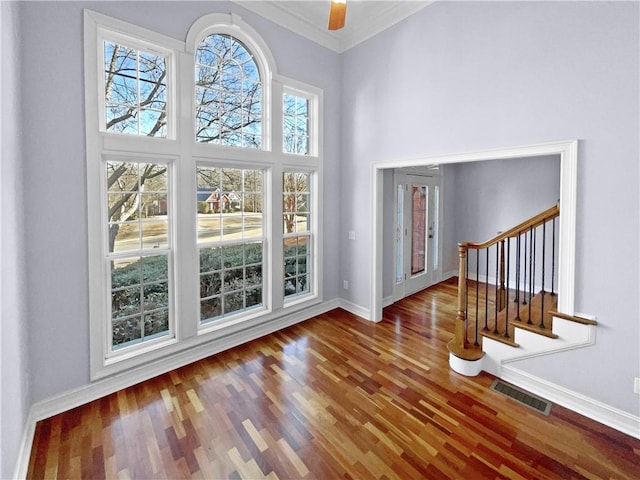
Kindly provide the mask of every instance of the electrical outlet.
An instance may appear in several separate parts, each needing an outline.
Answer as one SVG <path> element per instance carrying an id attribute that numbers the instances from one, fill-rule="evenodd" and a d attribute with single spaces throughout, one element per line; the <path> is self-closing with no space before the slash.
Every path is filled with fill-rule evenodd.
<path id="1" fill-rule="evenodd" d="M 343 280 L 343 288 L 344 290 L 348 290 L 349 288 L 349 284 L 348 280 Z"/>
<path id="2" fill-rule="evenodd" d="M 348 239 L 351 240 L 355 240 L 356 236 L 355 231 L 353 230 L 349 230 L 348 233 Z"/>
<path id="3" fill-rule="evenodd" d="M 640 377 L 636 377 L 634 381 L 634 393 L 639 394 L 640 394 Z"/>

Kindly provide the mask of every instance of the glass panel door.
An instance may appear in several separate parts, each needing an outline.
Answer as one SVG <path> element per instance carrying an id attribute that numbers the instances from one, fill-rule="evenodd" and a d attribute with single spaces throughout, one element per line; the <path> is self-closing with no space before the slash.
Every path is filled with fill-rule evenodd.
<path id="1" fill-rule="evenodd" d="M 396 185 L 396 270 L 396 284 L 401 284 L 404 280 L 404 203 L 404 183 Z"/>
<path id="2" fill-rule="evenodd" d="M 411 187 L 411 199 L 412 205 L 411 210 L 412 214 L 411 225 L 412 230 L 411 241 L 411 275 L 413 276 L 427 272 L 426 255 L 426 246 L 427 240 L 426 231 L 426 227 L 428 223 L 428 185 L 413 184 Z"/>
<path id="3" fill-rule="evenodd" d="M 440 176 L 435 176 L 397 172 L 394 177 L 395 199 L 395 266 L 394 299 L 398 300 L 406 296 L 428 287 L 441 279 L 439 252 L 440 245 L 441 221 Z"/>

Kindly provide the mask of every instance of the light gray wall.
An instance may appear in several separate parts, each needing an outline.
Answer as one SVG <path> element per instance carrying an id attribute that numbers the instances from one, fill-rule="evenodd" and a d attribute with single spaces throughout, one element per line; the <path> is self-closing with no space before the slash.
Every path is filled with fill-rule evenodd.
<path id="1" fill-rule="evenodd" d="M 457 253 L 456 243 L 468 241 L 481 243 L 493 237 L 500 231 L 504 231 L 553 206 L 558 202 L 560 190 L 560 161 L 559 156 L 463 163 L 451 165 L 455 172 L 455 178 L 453 186 L 456 203 L 454 217 L 446 219 L 454 223 L 454 241 L 447 244 L 448 249 L 452 247 Z"/>
<path id="2" fill-rule="evenodd" d="M 442 249 L 443 259 L 443 265 L 442 269 L 443 275 L 447 275 L 451 273 L 458 274 L 459 261 L 458 259 L 457 242 L 455 234 L 455 222 L 457 209 L 456 178 L 457 169 L 455 164 L 446 164 L 440 166 L 443 176 L 442 193 L 443 221 L 444 219 Z"/>
<path id="3" fill-rule="evenodd" d="M 25 308 L 25 278 L 24 273 L 25 255 L 23 221 L 21 132 L 20 126 L 20 36 L 18 10 L 15 4 L 0 2 L 2 66 L 0 108 L 2 113 L 0 179 L 0 372 L 0 479 L 12 478 L 23 432 L 31 403 L 29 391 L 29 375 L 27 357 L 27 334 L 28 326 Z"/>
<path id="4" fill-rule="evenodd" d="M 545 156 L 534 158 L 522 158 L 453 164 L 451 169 L 455 171 L 453 186 L 455 198 L 454 218 L 447 218 L 453 225 L 453 241 L 445 243 L 447 258 L 457 257 L 457 244 L 461 242 L 483 242 L 508 229 L 555 205 L 560 197 L 560 156 Z M 547 288 L 551 285 L 552 272 L 558 273 L 552 266 L 551 255 L 547 254 L 545 279 Z M 510 275 L 513 280 L 515 271 L 515 244 L 511 244 L 511 270 Z M 551 239 L 554 231 L 551 227 L 546 230 L 548 243 L 545 250 L 551 253 Z M 475 254 L 471 253 L 469 259 L 469 272 L 476 272 Z M 537 249 L 537 265 L 542 265 L 542 246 Z M 487 274 L 484 262 L 480 262 L 478 274 L 483 275 Z M 489 277 L 496 277 L 493 265 L 489 270 Z M 555 245 L 558 245 L 558 228 L 555 232 Z M 557 274 L 553 280 L 557 286 Z M 542 273 L 540 268 L 537 277 Z"/>
<path id="5" fill-rule="evenodd" d="M 344 54 L 343 176 L 354 179 L 343 191 L 342 230 L 356 229 L 356 242 L 341 241 L 342 276 L 350 279 L 349 301 L 366 307 L 370 305 L 371 209 L 371 163 L 376 162 L 580 138 L 579 155 L 575 310 L 598 316 L 599 325 L 596 346 L 521 363 L 522 368 L 545 379 L 635 415 L 640 415 L 638 397 L 633 392 L 633 378 L 640 375 L 638 290 L 639 170 L 639 47 L 638 2 L 438 2 Z"/>
<path id="6" fill-rule="evenodd" d="M 26 137 L 23 161 L 25 171 L 29 172 L 25 182 L 24 203 L 27 261 L 27 290 L 29 294 L 29 361 L 33 374 L 32 384 L 33 400 L 38 401 L 89 382 L 89 346 L 85 147 L 83 67 L 83 6 L 156 31 L 183 41 L 191 24 L 202 15 L 215 12 L 237 13 L 261 35 L 272 51 L 280 74 L 314 85 L 324 90 L 325 109 L 324 218 L 324 297 L 329 300 L 338 296 L 338 252 L 339 150 L 339 57 L 334 53 L 300 37 L 234 4 L 223 2 L 93 2 L 77 3 L 55 2 L 26 2 L 20 5 L 21 21 L 23 131 L 31 133 Z"/>

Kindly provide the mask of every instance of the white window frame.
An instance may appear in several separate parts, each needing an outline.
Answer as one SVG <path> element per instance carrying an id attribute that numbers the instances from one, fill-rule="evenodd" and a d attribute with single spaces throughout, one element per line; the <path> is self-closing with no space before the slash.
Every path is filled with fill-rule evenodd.
<path id="1" fill-rule="evenodd" d="M 166 76 L 167 128 L 167 133 L 166 137 L 143 137 L 152 140 L 171 140 L 176 138 L 176 97 L 174 88 L 169 88 L 169 85 L 175 85 L 176 59 L 175 51 L 136 37 L 122 34 L 118 30 L 99 27 L 97 43 L 98 45 L 98 60 L 104 57 L 104 42 L 107 41 L 118 44 L 147 53 L 150 53 L 165 57 L 166 61 L 165 65 L 167 72 Z M 100 131 L 113 135 L 119 135 L 136 138 L 142 137 L 130 134 L 123 134 L 115 132 L 107 132 L 106 127 L 105 103 L 98 100 L 99 118 L 99 127 Z M 98 75 L 98 92 L 105 92 L 105 87 L 104 64 L 98 61 L 99 67 L 102 73 Z"/>
<path id="2" fill-rule="evenodd" d="M 298 90 L 289 86 L 285 86 L 281 100 L 283 103 L 284 95 L 290 95 L 307 100 L 307 106 L 308 130 L 307 134 L 308 138 L 308 152 L 305 154 L 300 154 L 296 152 L 288 152 L 285 150 L 283 144 L 283 152 L 287 155 L 291 155 L 303 157 L 318 157 L 318 152 L 317 131 L 318 127 L 317 122 L 318 97 L 308 92 Z M 283 142 L 284 140 L 284 131 L 283 133 Z M 283 122 L 284 120 L 284 112 L 283 114 Z"/>
<path id="3" fill-rule="evenodd" d="M 322 90 L 277 74 L 274 60 L 266 44 L 253 29 L 234 14 L 210 14 L 197 19 L 187 33 L 184 43 L 158 33 L 85 9 L 85 93 L 86 113 L 89 292 L 91 380 L 95 380 L 128 371 L 144 376 L 154 364 L 160 371 L 170 358 L 183 364 L 207 355 L 209 344 L 225 344 L 225 339 L 240 335 L 258 337 L 265 323 L 274 322 L 322 302 L 322 269 L 319 260 L 322 256 Z M 115 159 L 151 163 L 166 163 L 171 167 L 168 179 L 172 211 L 170 216 L 172 289 L 170 307 L 174 320 L 169 338 L 156 339 L 111 352 L 107 313 L 110 309 L 110 272 L 106 252 L 108 245 L 106 235 L 106 161 Z M 196 165 L 215 166 L 263 170 L 263 220 L 264 224 L 263 287 L 263 308 L 206 323 L 200 322 L 199 291 L 199 249 L 196 225 Z M 262 149 L 250 149 L 197 142 L 195 136 L 195 50 L 202 39 L 213 33 L 229 34 L 241 41 L 254 56 L 259 69 L 263 86 Z M 167 58 L 167 137 L 147 137 L 105 132 L 103 43 L 105 39 L 151 53 L 159 53 Z M 313 271 L 312 292 L 284 302 L 283 228 L 282 221 L 282 173 L 286 170 L 311 172 L 313 207 L 311 225 Z M 309 99 L 310 131 L 310 155 L 284 154 L 282 147 L 282 99 L 284 90 Z"/>
<path id="4" fill-rule="evenodd" d="M 174 166 L 174 159 L 170 157 L 160 158 L 155 157 L 151 158 L 133 154 L 123 156 L 111 154 L 103 154 L 101 164 L 101 192 L 102 198 L 106 199 L 108 195 L 106 185 L 106 162 L 143 163 L 165 164 L 167 168 L 167 201 L 169 206 L 168 219 L 168 246 L 164 249 L 167 253 L 168 260 L 169 302 L 169 335 L 114 350 L 110 344 L 111 336 L 111 329 L 108 323 L 112 322 L 111 307 L 109 299 L 112 286 L 110 265 L 111 261 L 119 257 L 138 256 L 142 258 L 152 255 L 145 255 L 144 249 L 128 252 L 109 253 L 107 248 L 108 244 L 108 229 L 102 228 L 102 244 L 103 267 L 107 277 L 104 294 L 106 294 L 104 305 L 106 309 L 103 323 L 104 333 L 104 358 L 105 365 L 128 358 L 176 343 L 176 320 L 175 301 L 176 297 L 175 274 L 175 218 L 173 205 L 174 201 L 174 182 L 172 182 Z M 107 202 L 103 201 L 101 207 L 101 219 L 108 219 L 108 207 Z"/>
<path id="5" fill-rule="evenodd" d="M 282 246 L 285 238 L 289 238 L 295 236 L 304 236 L 308 237 L 311 250 L 311 263 L 307 266 L 310 277 L 309 281 L 310 286 L 307 292 L 302 293 L 285 297 L 283 284 L 283 298 L 285 308 L 295 306 L 319 295 L 318 277 L 316 270 L 320 268 L 319 255 L 318 253 L 320 246 L 318 239 L 319 234 L 318 223 L 318 210 L 320 207 L 319 197 L 315 193 L 315 189 L 319 188 L 319 175 L 317 169 L 313 168 L 296 166 L 292 166 L 284 168 L 283 173 L 305 173 L 309 175 L 309 200 L 310 204 L 309 229 L 307 232 L 287 234 L 283 233 L 284 229 L 282 227 L 281 234 L 282 238 L 281 242 Z M 284 246 L 282 262 L 284 269 Z M 282 198 L 284 189 L 280 193 Z M 284 283 L 284 275 L 281 282 Z"/>
<path id="6" fill-rule="evenodd" d="M 218 318 L 213 320 L 205 321 L 200 320 L 200 298 L 198 295 L 198 330 L 201 335 L 218 331 L 248 320 L 261 317 L 266 313 L 270 312 L 270 297 L 266 294 L 271 291 L 267 284 L 270 279 L 270 270 L 268 262 L 269 254 L 268 250 L 269 240 L 267 225 L 271 224 L 271 213 L 266 209 L 267 200 L 265 192 L 265 188 L 266 182 L 270 177 L 268 170 L 262 167 L 249 164 L 229 163 L 220 163 L 199 161 L 196 167 L 235 168 L 253 170 L 261 170 L 263 173 L 263 233 L 261 237 L 255 237 L 236 243 L 239 244 L 251 243 L 257 241 L 261 241 L 263 245 L 262 273 L 263 279 L 263 302 L 261 306 L 248 310 L 244 310 Z M 197 245 L 197 256 L 199 265 L 199 253 L 202 248 L 212 248 L 228 246 L 230 244 L 222 240 L 215 245 L 210 245 L 199 243 Z M 200 275 L 199 268 L 196 274 Z"/>

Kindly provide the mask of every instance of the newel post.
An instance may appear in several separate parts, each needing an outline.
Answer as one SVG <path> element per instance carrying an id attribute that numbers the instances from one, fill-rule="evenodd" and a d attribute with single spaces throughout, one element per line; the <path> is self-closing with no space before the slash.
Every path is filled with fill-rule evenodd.
<path id="1" fill-rule="evenodd" d="M 477 362 L 485 355 L 482 349 L 469 343 L 467 336 L 467 260 L 468 244 L 458 243 L 459 260 L 457 310 L 454 328 L 454 338 L 448 343 L 449 357 L 449 363 L 452 369 L 461 374 L 473 376 L 479 374 L 481 367 L 481 363 Z"/>
<path id="2" fill-rule="evenodd" d="M 466 332 L 466 290 L 467 286 L 466 277 L 466 265 L 467 249 L 466 245 L 458 244 L 459 256 L 458 292 L 457 305 L 457 311 L 454 332 L 454 341 L 457 349 L 463 349 L 467 348 L 468 344 Z"/>

